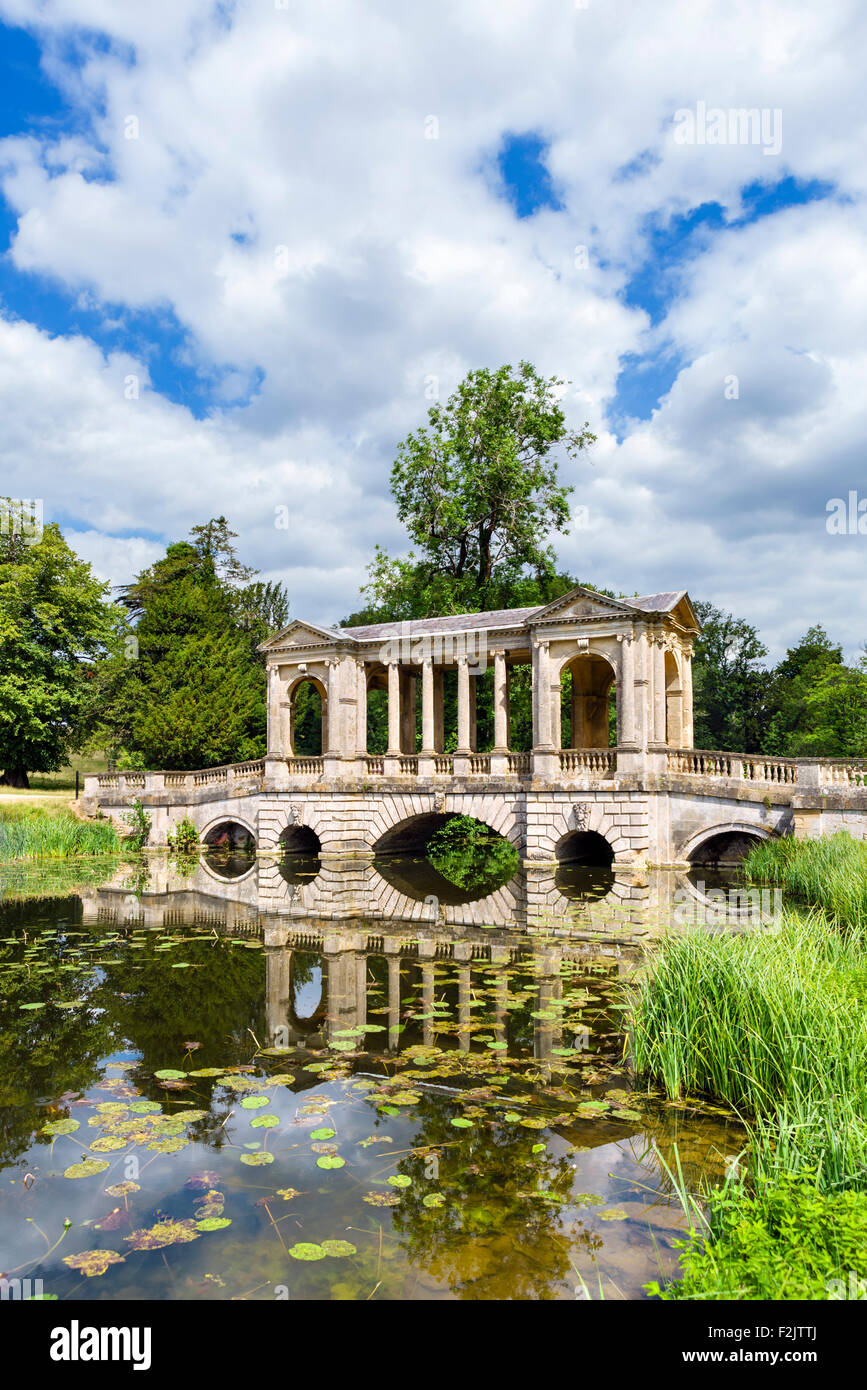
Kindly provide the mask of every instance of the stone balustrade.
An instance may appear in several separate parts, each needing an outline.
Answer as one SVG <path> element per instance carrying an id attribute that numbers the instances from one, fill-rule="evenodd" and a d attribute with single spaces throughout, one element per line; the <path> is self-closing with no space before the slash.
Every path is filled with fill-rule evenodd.
<path id="1" fill-rule="evenodd" d="M 172 800 L 184 800 L 183 794 L 215 792 L 230 796 L 260 789 L 278 768 L 280 785 L 290 787 L 338 777 L 342 780 L 413 778 L 530 779 L 561 784 L 611 780 L 619 774 L 678 777 L 725 782 L 741 782 L 751 786 L 843 790 L 867 786 L 867 759 L 810 759 L 741 754 L 725 750 L 671 749 L 648 756 L 631 749 L 621 768 L 617 748 L 597 748 L 495 753 L 364 755 L 346 759 L 312 756 L 257 760 L 192 771 L 123 771 L 85 775 L 84 798 L 130 799 L 157 793 L 172 793 Z"/>

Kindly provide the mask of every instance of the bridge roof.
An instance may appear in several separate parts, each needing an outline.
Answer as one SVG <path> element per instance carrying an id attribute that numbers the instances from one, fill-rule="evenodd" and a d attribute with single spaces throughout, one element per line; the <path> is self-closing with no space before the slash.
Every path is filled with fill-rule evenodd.
<path id="1" fill-rule="evenodd" d="M 612 599 L 608 594 L 578 586 L 547 605 L 450 615 L 402 621 L 329 628 L 296 619 L 286 628 L 260 644 L 259 651 L 280 650 L 284 639 L 292 630 L 304 629 L 320 638 L 366 642 L 394 638 L 484 630 L 507 630 L 524 627 L 533 620 L 557 619 L 558 614 L 574 600 L 578 599 L 600 607 L 600 616 L 625 615 L 637 611 L 645 613 L 671 613 L 683 603 L 684 607 L 679 617 L 697 632 L 699 627 L 686 590 L 661 592 L 651 595 Z"/>
<path id="2" fill-rule="evenodd" d="M 361 640 L 375 640 L 383 637 L 398 636 L 402 633 L 412 635 L 496 628 L 510 628 L 520 626 L 529 618 L 542 610 L 540 606 L 528 608 L 497 610 L 395 622 L 339 628 L 339 632 Z"/>

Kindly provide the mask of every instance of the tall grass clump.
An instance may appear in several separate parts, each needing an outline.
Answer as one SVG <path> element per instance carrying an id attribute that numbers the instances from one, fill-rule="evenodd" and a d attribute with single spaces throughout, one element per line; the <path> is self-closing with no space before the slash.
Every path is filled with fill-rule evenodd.
<path id="1" fill-rule="evenodd" d="M 837 1298 L 867 1237 L 867 966 L 862 934 L 839 929 L 841 925 L 816 907 L 807 913 L 783 912 L 774 931 L 717 935 L 695 932 L 663 941 L 650 961 L 647 975 L 629 999 L 635 1072 L 662 1086 L 669 1097 L 702 1096 L 732 1107 L 747 1124 L 747 1157 L 722 1187 L 705 1193 L 702 1205 L 681 1193 L 691 1230 L 681 1252 L 681 1280 L 650 1289 L 666 1298 Z"/>
<path id="2" fill-rule="evenodd" d="M 831 836 L 805 840 L 788 837 L 765 841 L 753 847 L 742 864 L 742 873 L 748 883 L 772 884 L 781 887 L 788 896 L 809 905 L 820 907 L 843 929 L 861 936 L 862 943 L 867 942 L 867 843 L 854 839 L 844 830 Z"/>
<path id="3" fill-rule="evenodd" d="M 662 1082 L 669 1097 L 702 1095 L 724 1102 L 748 1117 L 774 1114 L 784 1102 L 800 1112 L 856 1092 L 864 1101 L 867 1066 L 867 971 L 861 945 L 838 932 L 818 910 L 803 916 L 784 911 L 775 931 L 712 936 L 698 931 L 666 940 L 652 961 L 649 974 L 631 1003 L 635 1071 Z"/>
<path id="4" fill-rule="evenodd" d="M 118 853 L 121 847 L 119 835 L 111 821 L 82 822 L 67 811 L 51 812 L 25 806 L 0 807 L 0 860 L 50 859 L 112 854 Z"/>

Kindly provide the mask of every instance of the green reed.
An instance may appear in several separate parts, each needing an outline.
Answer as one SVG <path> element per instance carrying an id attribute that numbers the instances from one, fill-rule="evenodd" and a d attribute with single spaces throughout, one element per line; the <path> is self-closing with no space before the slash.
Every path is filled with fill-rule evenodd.
<path id="1" fill-rule="evenodd" d="M 0 808 L 0 860 L 42 859 L 111 854 L 119 852 L 121 844 L 117 831 L 110 821 L 80 821 L 67 811 L 48 811 L 23 805 Z"/>

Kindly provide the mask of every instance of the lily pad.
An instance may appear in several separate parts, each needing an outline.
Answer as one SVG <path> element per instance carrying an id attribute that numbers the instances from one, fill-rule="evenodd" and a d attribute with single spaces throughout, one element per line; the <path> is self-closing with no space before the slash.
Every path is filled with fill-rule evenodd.
<path id="1" fill-rule="evenodd" d="M 445 1205 L 445 1198 L 443 1194 L 439 1193 L 429 1194 L 423 1198 L 423 1205 L 428 1208 L 438 1208 Z"/>
<path id="2" fill-rule="evenodd" d="M 325 1169 L 337 1169 L 342 1168 L 345 1164 L 346 1160 L 338 1155 L 330 1154 L 325 1154 L 316 1159 L 318 1167 Z"/>
<path id="3" fill-rule="evenodd" d="M 274 1156 L 270 1152 L 264 1151 L 260 1151 L 255 1153 L 249 1153 L 241 1155 L 241 1162 L 249 1166 L 264 1166 L 270 1164 L 274 1161 Z"/>
<path id="4" fill-rule="evenodd" d="M 186 1078 L 187 1073 L 181 1070 L 173 1069 L 163 1069 L 155 1072 L 154 1075 L 158 1080 L 178 1080 Z"/>
<path id="5" fill-rule="evenodd" d="M 188 1243 L 198 1238 L 199 1233 L 196 1228 L 196 1224 L 191 1218 L 182 1220 L 162 1220 L 150 1228 L 140 1228 L 124 1238 L 136 1250 L 151 1250 L 164 1248 L 171 1245 Z"/>
<path id="6" fill-rule="evenodd" d="M 349 1242 L 342 1240 L 326 1240 L 321 1243 L 321 1248 L 328 1256 L 337 1257 L 347 1257 L 357 1254 L 357 1248 Z"/>
<path id="7" fill-rule="evenodd" d="M 254 1117 L 251 1121 L 251 1127 L 264 1127 L 268 1128 L 278 1126 L 280 1122 L 278 1116 L 271 1114 L 260 1116 Z"/>
<path id="8" fill-rule="evenodd" d="M 314 1261 L 322 1259 L 326 1257 L 326 1252 L 321 1245 L 307 1242 L 301 1242 L 296 1244 L 287 1251 L 292 1258 L 303 1261 Z"/>
<path id="9" fill-rule="evenodd" d="M 611 1221 L 619 1221 L 628 1219 L 628 1212 L 621 1208 L 615 1207 L 611 1207 L 597 1213 L 600 1220 Z"/>
<path id="10" fill-rule="evenodd" d="M 40 1132 L 54 1136 L 68 1135 L 77 1131 L 80 1127 L 80 1122 L 72 1118 L 67 1118 L 49 1122 L 42 1126 Z"/>
<path id="11" fill-rule="evenodd" d="M 90 1251 L 64 1257 L 64 1263 L 71 1268 L 76 1269 L 87 1277 L 102 1276 L 111 1265 L 124 1262 L 125 1257 L 112 1250 L 103 1249 Z"/>
<path id="12" fill-rule="evenodd" d="M 310 1138 L 317 1141 L 330 1139 L 335 1137 L 336 1132 L 333 1128 L 323 1127 L 311 1132 Z"/>
<path id="13" fill-rule="evenodd" d="M 405 1188 L 411 1186 L 411 1179 L 408 1175 L 402 1174 L 396 1174 L 388 1177 L 387 1182 L 392 1186 L 400 1188 Z"/>
<path id="14" fill-rule="evenodd" d="M 112 1185 L 104 1189 L 107 1195 L 114 1197 L 127 1195 L 140 1190 L 140 1184 L 130 1181 L 126 1181 L 121 1183 Z"/>
<path id="15" fill-rule="evenodd" d="M 270 1103 L 267 1097 L 255 1095 L 244 1096 L 241 1102 L 242 1108 L 249 1109 L 255 1109 L 263 1107 Z"/>
<path id="16" fill-rule="evenodd" d="M 110 1166 L 108 1160 L 101 1160 L 89 1158 L 69 1166 L 64 1173 L 64 1177 L 70 1179 L 78 1179 L 95 1175 L 104 1171 Z"/>
<path id="17" fill-rule="evenodd" d="M 461 1116 L 451 1118 L 450 1122 L 453 1127 L 462 1128 L 468 1128 L 473 1127 L 473 1121 Z"/>
<path id="18" fill-rule="evenodd" d="M 199 1231 L 208 1232 L 226 1228 L 231 1222 L 231 1218 L 218 1217 L 214 1216 L 198 1220 L 195 1225 Z"/>

